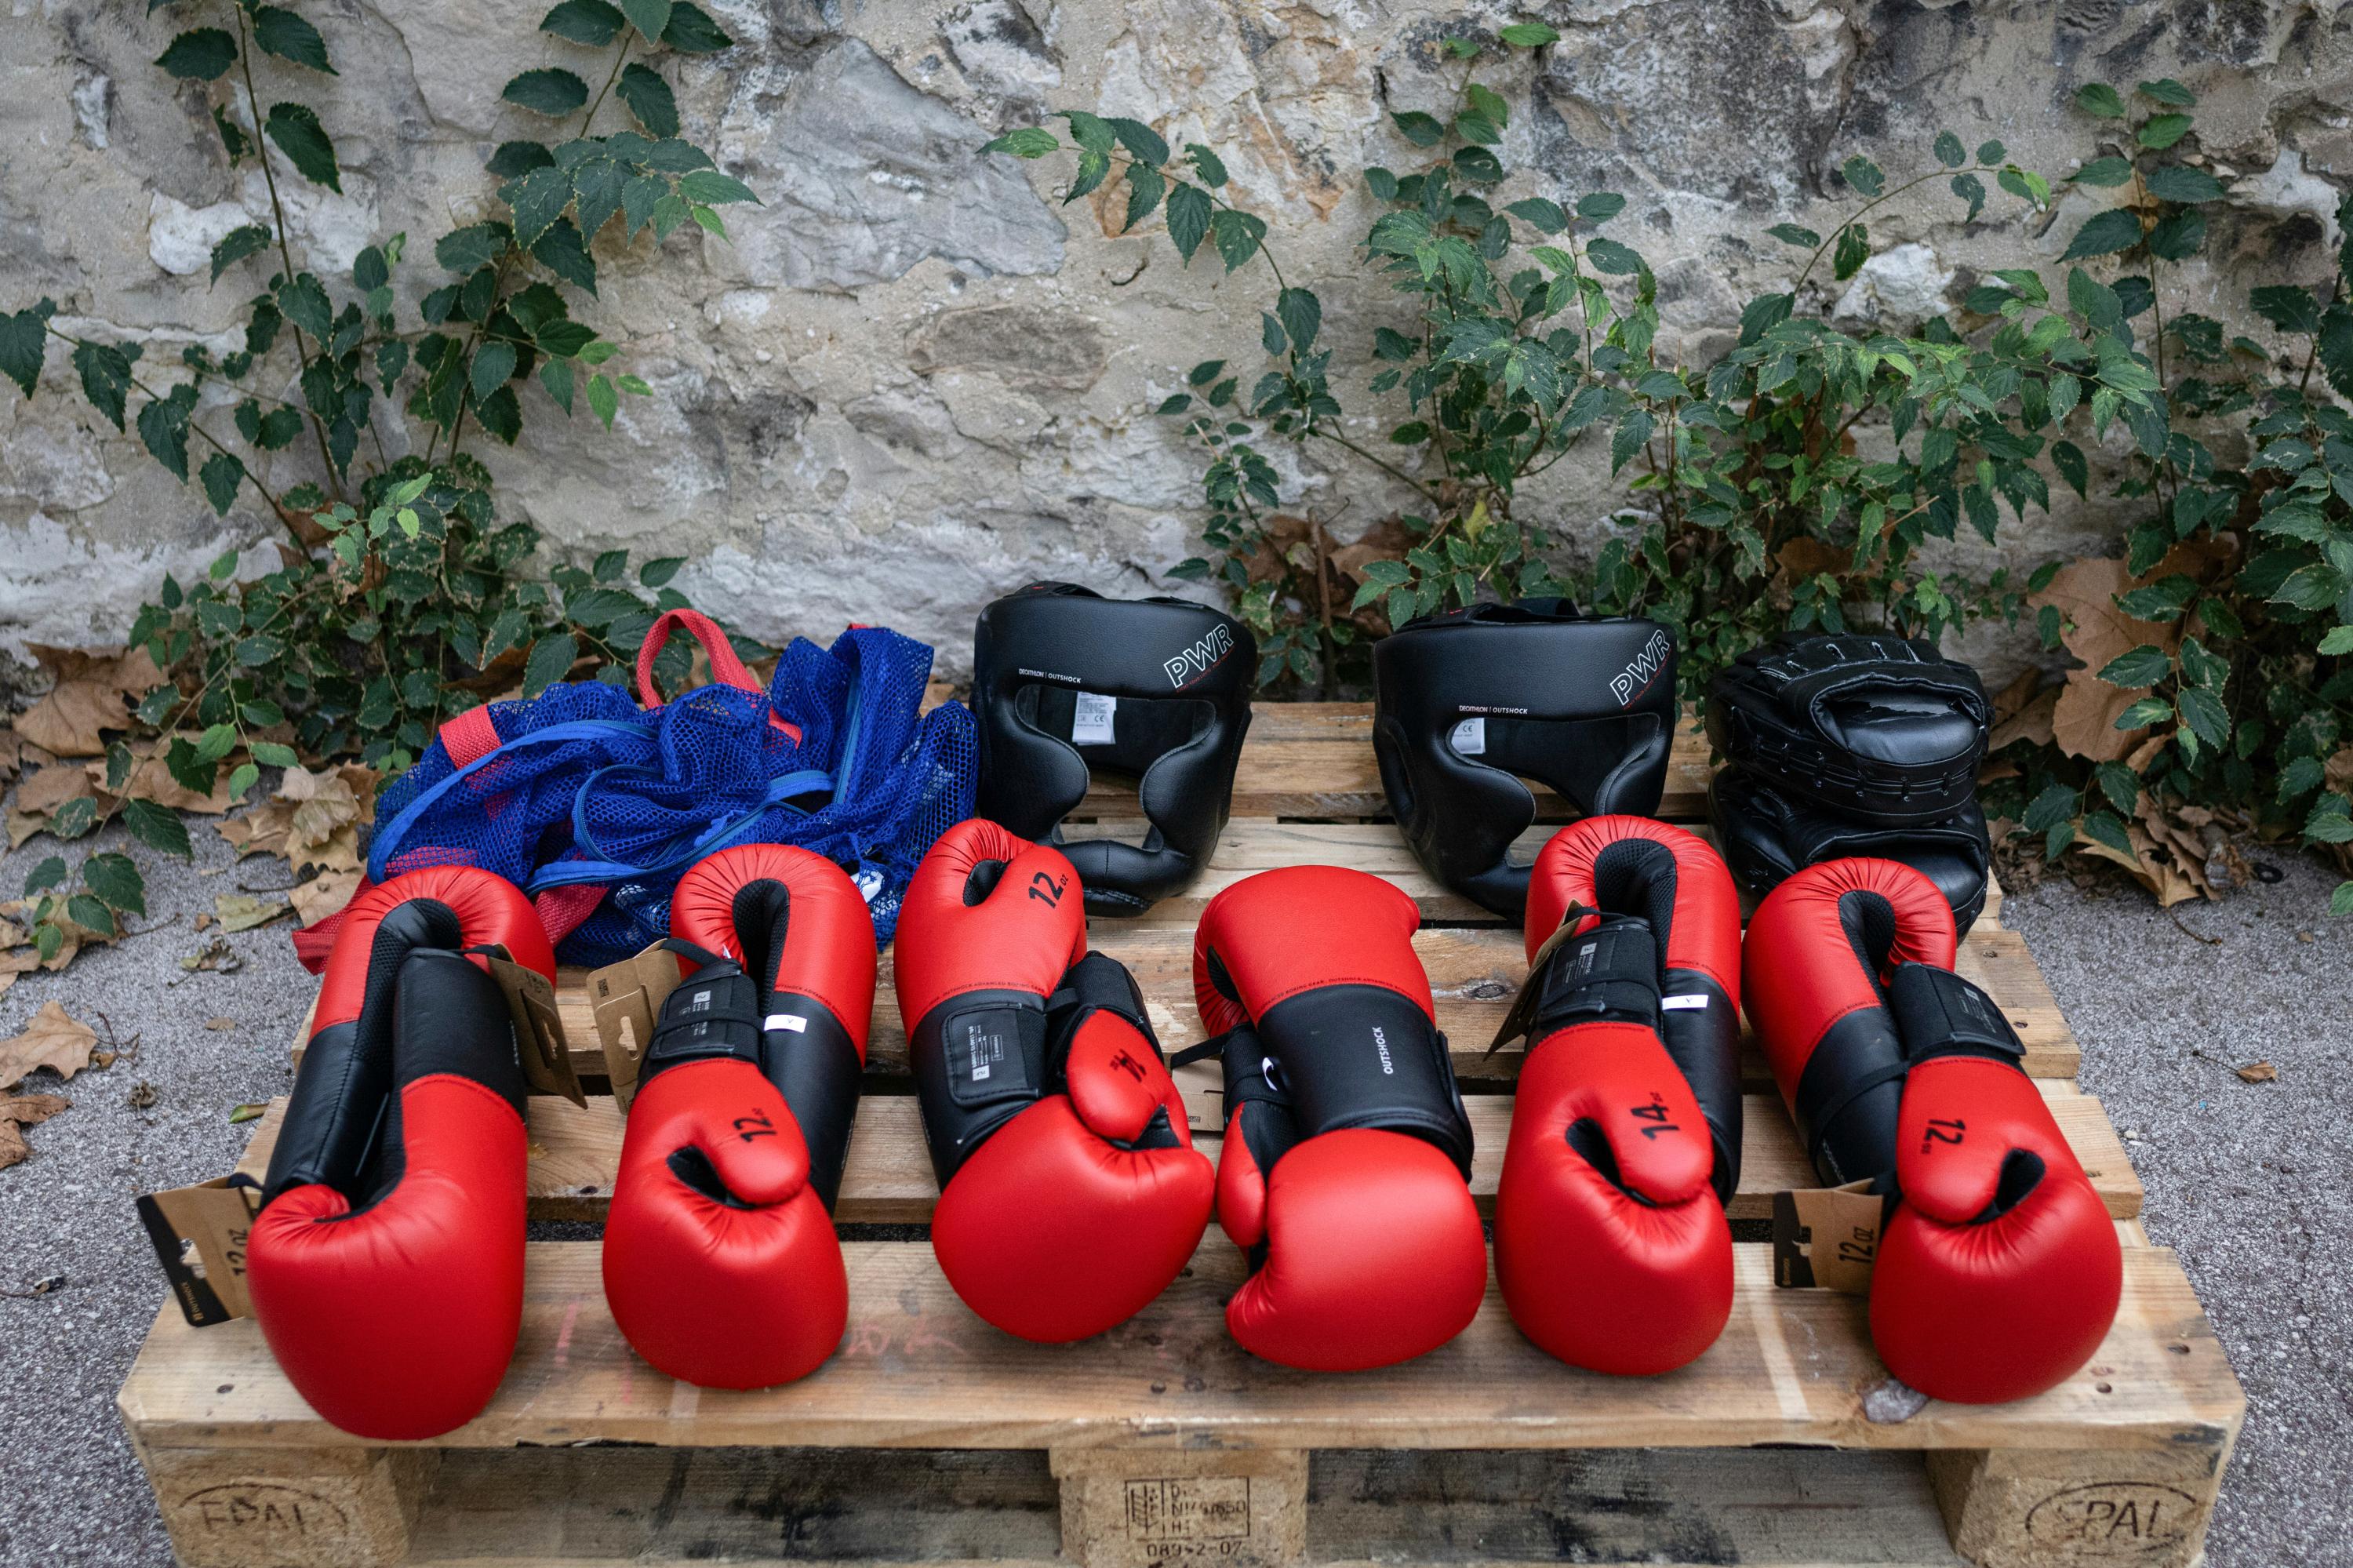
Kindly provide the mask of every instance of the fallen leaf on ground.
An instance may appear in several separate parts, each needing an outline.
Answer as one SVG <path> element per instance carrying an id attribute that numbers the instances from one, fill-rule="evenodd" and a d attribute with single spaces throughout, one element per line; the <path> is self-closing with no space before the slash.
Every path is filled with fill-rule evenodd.
<path id="1" fill-rule="evenodd" d="M 2267 1061 L 2258 1061 L 2239 1066 L 2234 1069 L 2239 1077 L 2251 1085 L 2274 1081 L 2278 1077 L 2277 1069 Z"/>
<path id="2" fill-rule="evenodd" d="M 1995 727 L 1989 741 L 1989 750 L 1997 751 L 2019 739 L 2026 739 L 2039 746 L 2051 744 L 2055 738 L 2056 712 L 2064 688 L 2054 687 L 2034 696 Z"/>
<path id="3" fill-rule="evenodd" d="M 363 878 L 358 870 L 329 870 L 290 890 L 290 897 L 302 927 L 310 927 L 341 911 L 352 901 Z"/>
<path id="4" fill-rule="evenodd" d="M 24 742 L 12 729 L 0 730 L 0 786 L 5 786 L 23 765 L 21 758 Z"/>
<path id="5" fill-rule="evenodd" d="M 292 904 L 280 900 L 268 900 L 243 894 L 224 894 L 215 896 L 215 909 L 223 930 L 231 933 L 251 929 L 269 923 L 293 912 Z"/>
<path id="6" fill-rule="evenodd" d="M 2126 832 L 2132 850 L 2128 853 L 2094 839 L 2078 828 L 2073 848 L 2110 861 L 2125 868 L 2164 908 L 2199 895 L 2199 890 L 2177 867 L 2158 856 L 2158 843 L 2137 821 L 2126 823 Z"/>
<path id="7" fill-rule="evenodd" d="M 131 1109 L 141 1110 L 151 1108 L 158 1102 L 159 1095 L 152 1084 L 144 1080 L 140 1080 L 126 1096 L 126 1104 Z"/>
<path id="8" fill-rule="evenodd" d="M 90 1064 L 91 1050 L 98 1037 L 93 1030 L 70 1017 L 58 1001 L 52 1000 L 44 1003 L 23 1033 L 0 1043 L 0 1089 L 15 1087 L 27 1074 L 46 1067 L 69 1079 Z"/>
<path id="9" fill-rule="evenodd" d="M 5 820 L 10 849 L 14 849 L 37 833 L 47 831 L 51 817 L 69 801 L 97 794 L 85 770 L 73 767 L 48 767 L 28 773 L 20 786 Z"/>
<path id="10" fill-rule="evenodd" d="M 28 642 L 26 651 L 39 666 L 50 672 L 58 681 L 83 680 L 94 682 L 127 694 L 142 695 L 163 681 L 162 674 L 143 643 L 129 646 L 112 644 L 76 648 Z"/>
<path id="11" fill-rule="evenodd" d="M 235 1125 L 255 1120 L 264 1115 L 268 1107 L 266 1103 L 248 1103 L 236 1106 L 228 1115 L 228 1123 Z"/>
<path id="12" fill-rule="evenodd" d="M 132 721 L 122 693 L 110 685 L 89 680 L 61 681 L 14 723 L 17 735 L 61 757 L 101 757 L 107 745 L 100 731 L 128 729 Z"/>
<path id="13" fill-rule="evenodd" d="M 215 935 L 205 947 L 195 953 L 184 956 L 179 962 L 183 974 L 167 980 L 165 984 L 176 984 L 189 974 L 199 972 L 232 972 L 242 967 L 242 960 L 222 935 Z"/>
<path id="14" fill-rule="evenodd" d="M 68 1108 L 71 1102 L 63 1096 L 46 1094 L 26 1095 L 0 1095 L 0 1170 L 26 1160 L 32 1151 L 22 1134 L 21 1128 L 37 1124 Z"/>
<path id="15" fill-rule="evenodd" d="M 236 1021 L 225 1016 L 216 1016 L 207 1020 L 204 1026 L 206 1030 L 214 1032 L 224 1032 L 237 1027 Z"/>

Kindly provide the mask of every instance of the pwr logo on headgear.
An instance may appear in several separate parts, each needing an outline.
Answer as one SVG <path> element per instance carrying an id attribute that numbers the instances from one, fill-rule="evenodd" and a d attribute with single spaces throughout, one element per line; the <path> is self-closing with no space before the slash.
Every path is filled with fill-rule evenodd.
<path id="1" fill-rule="evenodd" d="M 1219 662 L 1234 647 L 1231 627 L 1220 624 L 1174 657 L 1164 662 L 1164 668 L 1173 686 L 1181 688 Z"/>
<path id="2" fill-rule="evenodd" d="M 1672 656 L 1672 643 L 1664 630 L 1656 630 L 1635 658 L 1621 672 L 1610 678 L 1609 686 L 1613 696 L 1622 708 L 1645 690 Z"/>

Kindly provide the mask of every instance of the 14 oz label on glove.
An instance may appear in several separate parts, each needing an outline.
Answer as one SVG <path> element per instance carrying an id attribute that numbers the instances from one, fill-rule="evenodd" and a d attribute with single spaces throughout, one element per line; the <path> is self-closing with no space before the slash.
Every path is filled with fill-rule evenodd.
<path id="1" fill-rule="evenodd" d="M 1833 1188 L 1803 1189 L 1776 1192 L 1773 1201 L 1773 1254 L 1776 1287 L 1786 1288 L 1824 1288 L 1849 1295 L 1868 1296 L 1883 1210 L 1882 1196 L 1871 1192 L 1871 1181 L 1865 1180 Z"/>
<path id="2" fill-rule="evenodd" d="M 1075 746 L 1114 744 L 1117 699 L 1113 696 L 1081 691 L 1075 694 L 1071 741 Z"/>

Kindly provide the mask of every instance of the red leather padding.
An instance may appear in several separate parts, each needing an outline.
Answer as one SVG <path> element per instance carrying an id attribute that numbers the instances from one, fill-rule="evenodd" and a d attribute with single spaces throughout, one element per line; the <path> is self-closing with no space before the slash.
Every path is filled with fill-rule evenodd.
<path id="1" fill-rule="evenodd" d="M 1897 964 L 1909 961 L 1951 969 L 1957 952 L 1952 907 L 1925 874 L 1898 862 L 1867 858 L 1847 858 L 1817 863 L 1784 881 L 1765 897 L 1750 921 L 1742 952 L 1743 1003 L 1786 1103 L 1794 1102 L 1798 1082 L 1815 1046 L 1836 1021 L 1857 1009 L 1882 1005 L 1881 984 Z M 1841 911 L 1849 895 L 1883 901 L 1893 916 L 1893 945 L 1876 973 L 1856 949 Z"/>
<path id="2" fill-rule="evenodd" d="M 257 1318 L 280 1367 L 322 1417 L 344 1431 L 377 1440 L 422 1440 L 461 1426 L 488 1404 L 512 1358 L 519 1330 L 523 1282 L 527 1153 L 523 1124 L 500 1095 L 467 1078 L 439 1074 L 417 1080 L 400 1093 L 406 1171 L 389 1195 L 357 1215 L 343 1193 L 322 1184 L 291 1188 L 261 1212 L 250 1235 L 247 1278 Z"/>
<path id="3" fill-rule="evenodd" d="M 975 990 L 1008 989 L 1050 995 L 1066 970 L 1086 954 L 1083 897 L 1070 862 L 1051 846 L 1032 843 L 989 820 L 975 818 L 957 824 L 944 833 L 921 863 L 903 899 L 894 943 L 894 979 L 902 1018 L 910 1031 L 943 1000 Z M 977 866 L 992 860 L 1005 864 L 992 893 L 975 905 L 965 903 L 969 878 Z"/>
<path id="4" fill-rule="evenodd" d="M 633 1099 L 601 1258 L 607 1303 L 633 1348 L 659 1371 L 702 1387 L 751 1389 L 788 1383 L 816 1370 L 839 1344 L 847 1324 L 849 1284 L 832 1219 L 808 1181 L 807 1148 L 780 1094 L 751 1063 L 730 1059 L 678 1065 L 659 1073 Z M 726 1204 L 686 1183 L 668 1163 L 675 1151 L 700 1149 L 727 1191 L 751 1208 Z"/>
<path id="5" fill-rule="evenodd" d="M 501 945 L 513 962 L 554 979 L 556 964 L 547 936 L 528 899 L 512 884 L 492 873 L 467 866 L 438 866 L 407 873 L 361 893 L 343 913 L 312 1017 L 311 1033 L 358 1019 L 364 999 L 375 929 L 386 913 L 412 898 L 430 899 L 445 904 L 458 916 L 467 946 Z"/>
<path id="6" fill-rule="evenodd" d="M 822 1004 L 845 1029 L 863 1063 L 868 1044 L 877 964 L 871 913 L 851 879 L 838 864 L 810 851 L 796 846 L 763 843 L 735 846 L 709 855 L 681 875 L 671 904 L 671 934 L 743 964 L 744 958 L 733 919 L 737 894 L 758 882 L 772 881 L 785 888 L 790 903 L 786 949 L 770 957 L 776 972 L 759 978 L 773 990 L 806 996 Z M 692 961 L 681 957 L 681 969 L 691 970 Z"/>
<path id="7" fill-rule="evenodd" d="M 1728 870 L 1714 847 L 1690 831 L 1646 817 L 1609 815 L 1584 819 L 1556 832 L 1544 846 L 1531 873 L 1524 939 L 1529 959 L 1557 929 L 1570 906 L 1597 906 L 1596 866 L 1613 846 L 1636 841 L 1660 843 L 1672 855 L 1676 870 L 1674 914 L 1662 953 L 1663 967 L 1704 973 L 1736 1008 L 1741 984 L 1741 945 L 1738 894 Z"/>
<path id="8" fill-rule="evenodd" d="M 2007 1065 L 1980 1059 L 1944 1058 L 1916 1065 L 1906 1079 L 1899 1125 L 1897 1181 L 1904 1199 L 1883 1234 L 1871 1286 L 1871 1324 L 1874 1344 L 1892 1372 L 1909 1385 L 1939 1399 L 1980 1404 L 2030 1397 L 2059 1383 L 2092 1358 L 2113 1321 L 2121 1296 L 2121 1252 L 2112 1220 L 2057 1127 L 2034 1082 Z M 1994 1205 L 2004 1164 L 2015 1150 L 2030 1151 L 2043 1161 L 2042 1179 L 2008 1212 L 1979 1220 Z"/>

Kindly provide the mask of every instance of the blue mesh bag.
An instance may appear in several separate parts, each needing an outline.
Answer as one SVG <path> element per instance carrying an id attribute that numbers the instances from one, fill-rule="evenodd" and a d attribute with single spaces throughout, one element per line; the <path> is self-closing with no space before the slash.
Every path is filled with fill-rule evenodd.
<path id="1" fill-rule="evenodd" d="M 973 717 L 960 703 L 922 711 L 933 650 L 885 628 L 851 627 L 828 650 L 797 638 L 783 652 L 765 691 L 744 668 L 713 622 L 691 610 L 671 610 L 650 630 L 637 669 L 642 706 L 619 687 L 593 681 L 554 685 L 533 698 L 488 705 L 447 722 L 424 757 L 384 793 L 369 853 L 368 877 L 375 882 L 427 865 L 462 863 L 497 872 L 532 895 L 564 963 L 595 966 L 619 960 L 669 934 L 670 902 L 680 874 L 710 853 L 738 843 L 776 842 L 804 847 L 842 864 L 868 899 L 879 946 L 889 942 L 913 869 L 942 832 L 972 813 L 976 755 Z M 659 704 L 650 665 L 675 625 L 702 641 L 716 681 Z"/>

